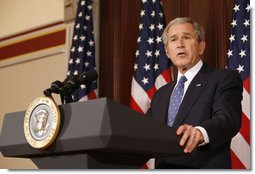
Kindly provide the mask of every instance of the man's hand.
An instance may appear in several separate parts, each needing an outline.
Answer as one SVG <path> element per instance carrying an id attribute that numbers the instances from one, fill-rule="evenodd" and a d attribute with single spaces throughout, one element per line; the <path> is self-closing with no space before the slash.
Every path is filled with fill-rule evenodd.
<path id="1" fill-rule="evenodd" d="M 196 128 L 191 125 L 185 124 L 179 127 L 176 132 L 177 135 L 182 135 L 182 137 L 179 143 L 181 147 L 182 146 L 186 146 L 184 148 L 184 153 L 191 153 L 197 146 L 198 145 L 204 141 L 204 138 L 201 132 Z"/>

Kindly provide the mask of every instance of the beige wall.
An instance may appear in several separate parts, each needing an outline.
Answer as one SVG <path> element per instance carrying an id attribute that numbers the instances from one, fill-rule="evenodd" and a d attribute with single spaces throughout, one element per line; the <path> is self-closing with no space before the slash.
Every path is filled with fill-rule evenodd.
<path id="1" fill-rule="evenodd" d="M 67 24 L 59 24 L 52 27 L 48 27 L 44 29 L 31 32 L 32 29 L 37 29 L 54 23 L 64 21 L 64 0 L 0 0 L 0 39 L 8 37 L 11 37 L 11 39 L 0 41 L 0 48 L 4 46 L 17 43 L 50 33 L 61 30 L 66 30 L 66 43 L 53 47 L 13 57 L 0 61 L 0 82 L 1 86 L 0 91 L 0 134 L 5 112 L 6 113 L 20 111 L 24 111 L 33 100 L 38 97 L 43 95 L 43 90 L 49 87 L 52 82 L 56 80 L 63 80 L 66 76 L 68 57 L 70 45 L 70 40 L 72 33 L 73 21 L 71 21 Z M 30 159 L 22 159 L 4 158 L 0 152 L 0 168 L 16 169 L 37 168 Z M 99 27 L 99 0 L 93 0 L 94 29 L 96 44 L 96 53 L 97 65 L 98 63 L 99 41 L 98 35 Z M 59 96 L 54 96 L 58 104 L 61 104 Z M 27 32 L 30 31 L 28 34 L 19 35 L 21 33 Z M 12 37 L 17 34 L 18 36 Z"/>
<path id="2" fill-rule="evenodd" d="M 19 55 L 0 61 L 0 82 L 1 86 L 0 91 L 0 134 L 5 112 L 6 113 L 20 111 L 24 111 L 35 98 L 43 95 L 43 90 L 49 87 L 52 82 L 56 80 L 63 80 L 66 75 L 67 64 L 70 45 L 70 40 L 72 33 L 73 21 L 71 21 L 67 24 L 61 24 L 41 30 L 20 35 L 18 34 L 42 27 L 54 23 L 64 21 L 64 0 L 0 0 L 0 38 L 13 37 L 10 39 L 4 40 L 0 42 L 0 48 L 4 46 L 17 43 L 26 40 L 57 31 L 65 29 L 66 31 L 66 43 L 64 44 L 42 50 L 37 51 L 22 55 Z M 16 169 L 37 168 L 30 159 L 6 158 L 5 159 L 0 152 L 0 168 Z M 99 0 L 94 0 L 93 3 L 94 22 L 96 46 L 96 59 L 98 65 L 99 41 L 98 35 L 99 31 Z M 59 96 L 54 96 L 58 104 L 61 104 Z M 11 37 L 17 34 L 20 36 Z"/>
<path id="3" fill-rule="evenodd" d="M 0 19 L 1 23 L 0 32 L 0 38 L 9 35 L 23 31 L 50 23 L 57 21 L 63 20 L 64 16 L 64 0 L 0 0 Z"/>
<path id="4" fill-rule="evenodd" d="M 64 79 L 65 77 L 66 68 L 65 45 L 60 45 L 60 46 L 24 55 L 14 57 L 0 62 L 0 81 L 1 85 L 0 92 L 1 99 L 0 100 L 0 131 L 3 121 L 3 117 L 5 113 L 25 110 L 31 101 L 35 98 L 42 95 L 42 90 L 49 87 L 51 82 L 56 79 Z M 0 38 L 4 38 L 16 34 L 27 31 L 59 21 L 63 21 L 64 15 L 64 5 L 63 0 L 0 0 Z M 23 159 L 3 158 L 0 153 L 0 168 L 37 168 L 29 159 Z M 10 43 L 14 43 L 28 37 L 33 37 L 39 33 L 33 32 L 28 35 L 16 37 L 9 40 L 5 40 L 0 43 L 0 47 Z M 59 28 L 65 28 L 64 25 Z M 56 30 L 56 28 L 47 30 Z"/>
<path id="5" fill-rule="evenodd" d="M 49 57 L 23 63 L 4 68 L 0 68 L 0 78 L 1 82 L 1 87 L 0 94 L 1 98 L 0 105 L 1 105 L 0 112 L 0 128 L 1 128 L 3 116 L 4 113 L 20 111 L 25 110 L 34 98 L 42 96 L 42 90 L 48 87 L 50 83 L 56 79 L 65 79 L 65 74 L 66 68 L 65 61 L 62 60 L 65 56 L 63 52 L 58 54 L 49 56 Z M 0 156 L 0 168 L 36 168 L 30 160 L 26 160 L 7 158 L 5 159 Z"/>

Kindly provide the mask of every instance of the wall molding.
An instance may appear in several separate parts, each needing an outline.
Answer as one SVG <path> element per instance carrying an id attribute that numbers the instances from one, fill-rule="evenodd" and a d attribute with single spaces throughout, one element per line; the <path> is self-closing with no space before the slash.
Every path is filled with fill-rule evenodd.
<path id="1" fill-rule="evenodd" d="M 34 29 L 30 30 L 10 36 L 1 39 L 0 48 L 0 68 L 12 65 L 21 63 L 40 58 L 47 57 L 51 55 L 59 54 L 60 53 L 64 53 L 66 48 L 65 46 L 66 42 L 66 25 L 62 22 L 55 22 L 57 23 L 47 25 Z"/>

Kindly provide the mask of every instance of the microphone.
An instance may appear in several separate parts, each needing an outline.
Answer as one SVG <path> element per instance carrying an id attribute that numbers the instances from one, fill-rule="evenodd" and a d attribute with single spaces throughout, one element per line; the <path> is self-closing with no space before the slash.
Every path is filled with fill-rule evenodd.
<path id="1" fill-rule="evenodd" d="M 63 82 L 61 82 L 57 80 L 58 81 L 54 81 L 51 85 L 51 87 L 43 91 L 44 95 L 50 97 L 52 93 L 60 94 L 58 93 L 60 93 L 59 89 L 64 86 Z"/>
<path id="2" fill-rule="evenodd" d="M 90 84 L 98 78 L 98 75 L 96 71 L 94 70 L 86 72 L 83 73 L 79 76 L 73 76 L 73 78 L 68 79 L 66 83 L 63 86 L 59 88 L 59 92 L 62 94 L 67 95 L 65 94 L 70 94 L 74 91 L 79 88 L 81 84 L 85 84 L 88 85 Z"/>
<path id="3" fill-rule="evenodd" d="M 50 97 L 51 97 L 52 92 L 53 93 L 60 94 L 61 90 L 60 92 L 60 88 L 62 88 L 66 83 L 69 79 L 73 78 L 73 76 L 67 78 L 62 82 L 58 80 L 53 82 L 52 81 L 51 87 L 43 91 L 44 95 Z"/>

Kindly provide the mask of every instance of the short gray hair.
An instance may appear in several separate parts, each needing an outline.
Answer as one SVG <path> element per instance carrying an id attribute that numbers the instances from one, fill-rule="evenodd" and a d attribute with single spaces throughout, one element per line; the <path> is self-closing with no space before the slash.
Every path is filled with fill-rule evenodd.
<path id="1" fill-rule="evenodd" d="M 162 36 L 163 41 L 165 46 L 167 46 L 168 42 L 167 35 L 167 33 L 170 27 L 176 24 L 190 23 L 194 28 L 195 30 L 196 37 L 199 43 L 204 40 L 205 40 L 205 33 L 204 29 L 201 25 L 194 21 L 189 17 L 178 17 L 180 18 L 175 18 L 175 19 L 169 22 L 169 23 L 164 30 Z"/>

